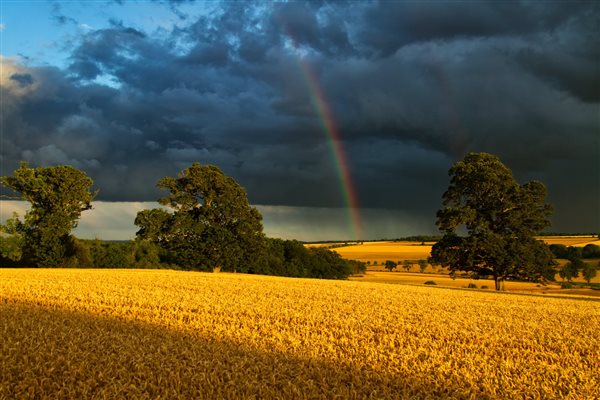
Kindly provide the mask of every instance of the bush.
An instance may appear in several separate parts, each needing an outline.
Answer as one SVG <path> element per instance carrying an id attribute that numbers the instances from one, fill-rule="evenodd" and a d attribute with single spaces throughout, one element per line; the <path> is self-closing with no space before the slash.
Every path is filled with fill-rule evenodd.
<path id="1" fill-rule="evenodd" d="M 132 264 L 133 268 L 147 269 L 150 268 L 160 268 L 165 266 L 161 265 L 160 254 L 160 247 L 155 244 L 148 241 L 140 240 L 136 240 L 133 244 Z"/>
<path id="2" fill-rule="evenodd" d="M 133 251 L 133 242 L 112 242 L 95 240 L 93 241 L 88 241 L 89 251 L 91 258 L 92 264 L 94 268 L 119 268 L 121 269 L 132 268 L 133 260 L 132 249 Z"/>
<path id="3" fill-rule="evenodd" d="M 473 283 L 469 283 L 467 287 L 468 288 L 477 288 L 477 285 Z"/>
<path id="4" fill-rule="evenodd" d="M 481 289 L 489 289 L 489 286 L 485 285 L 483 285 L 482 284 Z"/>
<path id="5" fill-rule="evenodd" d="M 429 280 L 431 281 L 427 281 L 423 284 L 428 285 L 436 285 L 438 284 L 434 281 L 433 281 Z"/>
<path id="6" fill-rule="evenodd" d="M 561 289 L 571 289 L 573 286 L 573 284 L 569 282 L 561 282 Z"/>

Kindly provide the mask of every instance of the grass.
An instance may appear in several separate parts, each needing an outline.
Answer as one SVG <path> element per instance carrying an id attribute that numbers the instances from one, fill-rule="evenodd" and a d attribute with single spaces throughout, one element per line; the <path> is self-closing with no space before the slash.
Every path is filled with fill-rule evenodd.
<path id="1" fill-rule="evenodd" d="M 175 271 L 0 269 L 0 398 L 316 398 L 376 398 L 385 399 L 408 398 L 599 398 L 600 349 L 594 339 L 600 329 L 600 309 L 595 301 L 514 294 L 509 296 L 485 290 L 399 285 L 382 285 L 374 282 L 330 281 L 218 273 L 212 274 Z M 431 277 L 440 285 L 441 277 Z"/>

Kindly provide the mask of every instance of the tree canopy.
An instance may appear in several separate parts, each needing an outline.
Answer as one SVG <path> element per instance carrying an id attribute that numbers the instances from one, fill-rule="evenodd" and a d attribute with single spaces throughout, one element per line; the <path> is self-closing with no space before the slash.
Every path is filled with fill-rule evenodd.
<path id="1" fill-rule="evenodd" d="M 467 271 L 479 276 L 490 275 L 494 277 L 497 290 L 502 290 L 505 279 L 537 280 L 542 279 L 554 280 L 554 258 L 546 244 L 533 238 L 539 231 L 549 226 L 552 213 L 552 206 L 545 203 L 546 191 L 545 186 L 536 180 L 519 186 L 515 180 L 510 169 L 503 164 L 496 156 L 485 153 L 469 153 L 464 159 L 453 165 L 449 171 L 450 183 L 448 190 L 443 194 L 443 208 L 437 212 L 437 226 L 445 235 L 432 248 L 431 261 L 447 267 L 452 271 Z"/>
<path id="2" fill-rule="evenodd" d="M 0 184 L 19 194 L 16 198 L 28 201 L 32 205 L 22 221 L 17 214 L 2 226 L 2 231 L 11 237 L 2 240 L 20 244 L 21 253 L 13 251 L 5 257 L 17 262 L 15 255 L 19 255 L 22 263 L 42 267 L 54 267 L 64 265 L 75 253 L 73 238 L 70 233 L 77 225 L 81 212 L 91 209 L 91 202 L 97 193 L 89 191 L 94 181 L 83 172 L 71 166 L 59 166 L 30 168 L 28 163 L 22 162 L 19 168 L 11 175 L 0 177 Z"/>
<path id="3" fill-rule="evenodd" d="M 168 191 L 169 195 L 160 199 L 159 203 L 172 209 L 172 213 L 162 209 L 145 210 L 138 213 L 135 223 L 140 229 L 137 233 L 137 237 L 157 243 L 167 251 L 172 262 L 186 269 L 211 271 L 217 266 L 223 270 L 245 272 L 250 268 L 253 261 L 261 259 L 265 248 L 262 221 L 262 217 L 256 208 L 250 206 L 245 190 L 232 178 L 227 176 L 216 166 L 193 163 L 191 167 L 186 168 L 176 177 L 167 177 L 160 179 L 156 187 Z"/>

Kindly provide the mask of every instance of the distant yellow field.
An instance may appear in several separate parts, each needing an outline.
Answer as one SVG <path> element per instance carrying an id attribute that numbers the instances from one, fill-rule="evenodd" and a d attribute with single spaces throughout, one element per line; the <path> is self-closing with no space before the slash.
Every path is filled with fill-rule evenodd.
<path id="1" fill-rule="evenodd" d="M 472 399 L 600 399 L 600 348 L 596 339 L 600 328 L 600 309 L 598 301 L 402 285 L 387 285 L 365 282 L 310 280 L 235 274 L 145 270 L 0 269 L 0 399 L 86 398 L 111 399 L 365 399 L 430 399 L 449 398 Z"/>
<path id="2" fill-rule="evenodd" d="M 372 265 L 376 262 L 379 266 L 387 260 L 390 260 L 395 262 L 408 260 L 415 261 L 421 259 L 427 259 L 430 255 L 433 242 L 429 242 L 422 244 L 420 242 L 384 241 L 378 242 L 365 242 L 362 244 L 356 244 L 344 247 L 332 248 L 344 258 L 368 262 Z M 595 236 L 571 236 L 549 237 L 543 236 L 537 238 L 549 244 L 563 244 L 567 246 L 573 246 L 582 247 L 588 244 L 595 244 L 600 246 L 600 240 Z"/>
<path id="3" fill-rule="evenodd" d="M 333 250 L 339 253 L 342 257 L 372 263 L 376 261 L 379 265 L 389 259 L 395 262 L 409 260 L 427 259 L 430 255 L 433 243 L 426 243 L 423 245 L 419 242 L 393 242 L 366 242 L 362 244 L 345 247 L 334 248 Z"/>
<path id="4" fill-rule="evenodd" d="M 551 236 L 549 237 L 543 236 L 537 238 L 542 240 L 548 244 L 562 244 L 566 246 L 571 246 L 582 247 L 588 244 L 600 245 L 600 240 L 595 236 Z"/>

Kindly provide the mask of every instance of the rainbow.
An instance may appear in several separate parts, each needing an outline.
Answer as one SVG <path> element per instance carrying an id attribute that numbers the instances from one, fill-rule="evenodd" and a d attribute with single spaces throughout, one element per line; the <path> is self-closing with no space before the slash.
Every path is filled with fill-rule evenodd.
<path id="1" fill-rule="evenodd" d="M 359 205 L 358 198 L 352 178 L 350 168 L 345 151 L 343 147 L 340 133 L 335 123 L 335 119 L 316 76 L 309 63 L 299 57 L 299 65 L 310 92 L 311 102 L 319 117 L 320 122 L 327 139 L 329 149 L 333 158 L 340 185 L 340 189 L 347 207 L 349 215 L 350 227 L 354 240 L 358 240 L 362 239 L 362 223 Z"/>
<path id="2" fill-rule="evenodd" d="M 336 126 L 334 117 L 316 75 L 308 62 L 298 53 L 297 58 L 301 73 L 308 87 L 312 105 L 318 115 L 323 130 L 326 136 L 329 149 L 333 159 L 342 195 L 348 211 L 348 215 L 349 227 L 354 240 L 361 240 L 363 235 L 363 229 L 358 199 L 346 154 L 342 144 L 340 132 Z M 290 39 L 292 47 L 296 50 L 300 49 L 293 33 L 283 17 L 279 13 L 275 11 L 274 15 L 275 19 L 280 25 L 287 37 Z"/>

